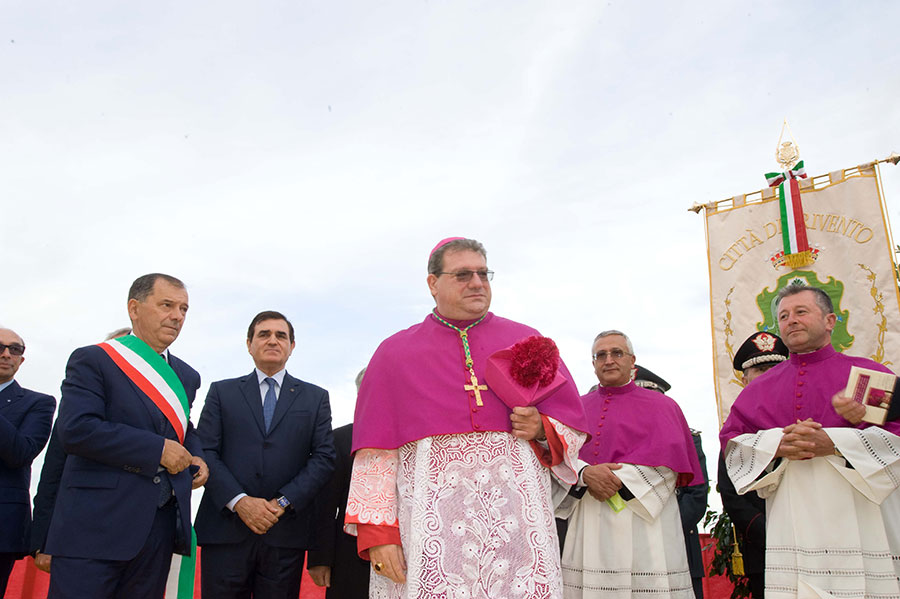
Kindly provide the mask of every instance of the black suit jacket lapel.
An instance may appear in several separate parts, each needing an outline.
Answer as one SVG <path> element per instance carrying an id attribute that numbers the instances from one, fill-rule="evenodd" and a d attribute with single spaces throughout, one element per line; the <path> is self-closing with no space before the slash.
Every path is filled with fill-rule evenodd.
<path id="1" fill-rule="evenodd" d="M 265 436 L 266 432 L 263 413 L 259 382 L 255 369 L 251 374 L 241 381 L 241 391 L 262 435 Z"/>
<path id="2" fill-rule="evenodd" d="M 299 394 L 300 390 L 300 381 L 286 373 L 283 381 L 269 430 L 272 432 L 287 412 Z"/>
<path id="3" fill-rule="evenodd" d="M 0 411 L 8 406 L 9 406 L 16 400 L 24 396 L 24 392 L 17 382 L 13 381 L 12 383 L 0 392 Z"/>

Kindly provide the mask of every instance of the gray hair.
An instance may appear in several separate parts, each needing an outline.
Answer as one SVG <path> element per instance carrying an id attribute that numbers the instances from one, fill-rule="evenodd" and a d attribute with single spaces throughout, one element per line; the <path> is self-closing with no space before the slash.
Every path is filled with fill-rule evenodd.
<path id="1" fill-rule="evenodd" d="M 124 327 L 115 330 L 106 335 L 104 340 L 106 341 L 114 339 L 128 335 L 132 333 L 132 327 Z"/>
<path id="2" fill-rule="evenodd" d="M 435 250 L 429 258 L 427 269 L 428 274 L 439 275 L 443 270 L 443 257 L 447 252 L 466 251 L 472 251 L 481 254 L 486 260 L 486 251 L 483 245 L 479 242 L 473 239 L 457 239 L 446 244 Z"/>
<path id="3" fill-rule="evenodd" d="M 634 351 L 632 343 L 629 337 L 624 333 L 618 330 L 607 330 L 602 332 L 597 335 L 592 343 L 592 348 L 598 339 L 610 336 L 620 336 L 624 338 L 626 342 L 626 346 L 630 354 L 634 355 Z"/>
<path id="4" fill-rule="evenodd" d="M 365 373 L 367 368 L 365 366 L 357 375 L 355 379 L 355 384 L 358 392 L 362 382 Z"/>
<path id="5" fill-rule="evenodd" d="M 776 314 L 778 310 L 781 302 L 786 297 L 806 291 L 813 292 L 816 305 L 822 309 L 824 316 L 834 312 L 833 302 L 827 293 L 821 288 L 806 285 L 802 283 L 791 283 L 780 290 L 776 297 Z"/>
<path id="6" fill-rule="evenodd" d="M 162 279 L 172 285 L 180 289 L 185 289 L 184 283 L 180 280 L 173 276 L 161 273 L 150 273 L 137 278 L 132 284 L 127 295 L 129 300 L 134 299 L 140 302 L 144 302 L 152 294 L 155 284 L 158 279 Z"/>

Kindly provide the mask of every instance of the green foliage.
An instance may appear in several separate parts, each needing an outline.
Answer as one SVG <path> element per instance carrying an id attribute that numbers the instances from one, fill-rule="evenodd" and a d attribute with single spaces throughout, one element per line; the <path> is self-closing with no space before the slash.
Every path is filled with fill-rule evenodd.
<path id="1" fill-rule="evenodd" d="M 736 576 L 732 569 L 732 556 L 734 548 L 734 530 L 730 518 L 724 511 L 720 514 L 710 509 L 704 519 L 704 525 L 710 531 L 711 543 L 714 550 L 713 557 L 708 574 L 710 576 L 725 575 L 734 587 L 730 599 L 746 599 L 750 597 L 749 579 L 744 576 Z"/>

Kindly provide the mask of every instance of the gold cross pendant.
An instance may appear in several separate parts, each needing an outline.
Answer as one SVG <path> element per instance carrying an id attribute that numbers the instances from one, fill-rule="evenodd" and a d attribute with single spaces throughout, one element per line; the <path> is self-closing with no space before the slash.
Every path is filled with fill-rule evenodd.
<path id="1" fill-rule="evenodd" d="M 485 385 L 479 385 L 476 375 L 475 376 L 474 371 L 471 375 L 471 384 L 467 385 L 464 385 L 464 389 L 468 391 L 474 391 L 476 399 L 476 405 L 480 407 L 484 405 L 481 398 L 481 391 L 485 391 L 489 388 Z"/>

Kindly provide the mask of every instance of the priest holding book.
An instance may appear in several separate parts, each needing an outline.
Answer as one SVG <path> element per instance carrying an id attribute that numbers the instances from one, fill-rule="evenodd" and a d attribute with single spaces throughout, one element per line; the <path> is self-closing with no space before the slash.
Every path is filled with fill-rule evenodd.
<path id="1" fill-rule="evenodd" d="M 900 483 L 900 427 L 895 421 L 877 427 L 845 418 L 857 412 L 852 398 L 843 397 L 853 365 L 888 373 L 886 367 L 869 359 L 840 354 L 831 347 L 831 336 L 836 320 L 830 297 L 819 288 L 791 284 L 777 293 L 776 314 L 782 338 L 790 351 L 790 359 L 754 379 L 739 395 L 720 434 L 728 473 L 739 493 L 757 492 L 767 503 L 765 595 L 768 599 L 802 597 L 900 597 L 897 568 L 900 558 L 893 554 L 881 506 Z"/>

